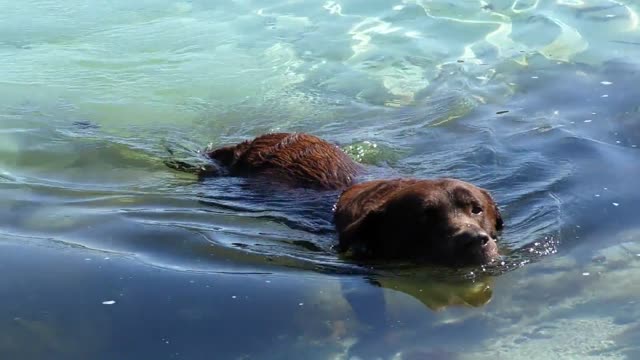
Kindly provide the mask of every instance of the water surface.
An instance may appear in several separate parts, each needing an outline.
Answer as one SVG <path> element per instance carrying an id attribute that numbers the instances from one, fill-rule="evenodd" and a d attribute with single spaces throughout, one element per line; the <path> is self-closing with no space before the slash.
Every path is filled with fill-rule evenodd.
<path id="1" fill-rule="evenodd" d="M 411 359 L 634 359 L 640 357 L 637 295 L 640 272 L 639 179 L 640 7 L 633 1 L 279 1 L 109 1 L 0 1 L 0 265 L 4 275 L 0 281 L 0 353 L 3 358 L 38 359 L 177 359 L 388 358 Z M 393 264 L 362 266 L 340 258 L 330 249 L 336 238 L 330 220 L 335 193 L 300 190 L 262 191 L 252 180 L 228 178 L 199 182 L 190 175 L 169 170 L 162 162 L 172 156 L 191 161 L 198 149 L 236 142 L 269 131 L 307 131 L 337 143 L 370 169 L 368 177 L 457 177 L 490 189 L 499 204 L 507 225 L 500 242 L 505 258 L 494 266 L 457 271 Z"/>

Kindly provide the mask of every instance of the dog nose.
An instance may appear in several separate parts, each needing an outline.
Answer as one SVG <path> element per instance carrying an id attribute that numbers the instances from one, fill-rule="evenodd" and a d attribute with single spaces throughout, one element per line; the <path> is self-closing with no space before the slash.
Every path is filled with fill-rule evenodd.
<path id="1" fill-rule="evenodd" d="M 491 239 L 491 238 L 486 232 L 482 231 L 468 231 L 461 232 L 458 237 L 461 242 L 463 246 L 467 247 L 478 246 L 483 247 L 487 245 Z"/>

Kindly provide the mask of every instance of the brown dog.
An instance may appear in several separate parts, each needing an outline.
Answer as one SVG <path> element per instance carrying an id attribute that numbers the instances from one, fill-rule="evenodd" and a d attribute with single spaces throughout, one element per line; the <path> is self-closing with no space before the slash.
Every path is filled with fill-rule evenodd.
<path id="1" fill-rule="evenodd" d="M 301 133 L 270 133 L 230 146 L 220 148 L 204 153 L 208 158 L 216 161 L 204 166 L 195 166 L 179 162 L 166 162 L 169 166 L 181 170 L 195 172 L 201 177 L 226 175 L 239 176 L 261 176 L 269 180 L 290 185 L 329 190 L 347 188 L 339 198 L 334 215 L 334 220 L 339 236 L 339 251 L 349 251 L 355 258 L 402 259 L 420 259 L 435 263 L 454 265 L 478 264 L 488 262 L 497 256 L 496 234 L 503 226 L 501 217 L 497 207 L 488 192 L 469 183 L 452 179 L 428 180 L 402 179 L 373 181 L 353 185 L 362 168 L 335 145 L 312 135 Z"/>
<path id="2" fill-rule="evenodd" d="M 352 186 L 341 195 L 336 206 L 334 220 L 339 236 L 339 251 L 350 251 L 353 257 L 364 259 L 417 259 L 439 264 L 455 266 L 487 263 L 498 256 L 496 241 L 497 232 L 502 229 L 503 223 L 498 209 L 488 192 L 469 183 L 453 179 L 423 180 L 409 179 L 371 181 Z"/>
<path id="3" fill-rule="evenodd" d="M 260 176 L 295 186 L 323 189 L 343 189 L 353 184 L 355 177 L 362 168 L 337 146 L 315 136 L 303 133 L 269 133 L 235 145 L 216 149 L 204 154 L 209 158 L 215 160 L 215 164 L 199 167 L 195 171 L 200 177 L 228 175 L 239 176 Z M 180 162 L 170 162 L 169 166 L 182 170 L 193 171 L 193 167 Z"/>

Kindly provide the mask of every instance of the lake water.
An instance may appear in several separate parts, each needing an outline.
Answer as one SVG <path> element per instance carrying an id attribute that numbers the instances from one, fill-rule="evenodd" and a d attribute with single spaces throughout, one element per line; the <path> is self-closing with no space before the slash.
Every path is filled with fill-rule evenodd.
<path id="1" fill-rule="evenodd" d="M 0 300 L 0 358 L 9 359 L 640 359 L 640 193 L 640 4 L 631 0 L 517 0 L 513 1 L 375 0 L 326 1 L 266 0 L 174 1 L 0 0 Z M 339 258 L 330 248 L 336 239 L 329 218 L 337 193 L 298 190 L 261 194 L 250 180 L 229 178 L 201 181 L 163 166 L 171 148 L 180 159 L 193 160 L 194 152 L 209 145 L 227 145 L 268 131 L 306 131 L 337 143 L 369 168 L 369 177 L 458 177 L 492 190 L 507 224 L 499 243 L 505 258 L 493 266 L 456 271 L 403 264 L 358 265 Z"/>

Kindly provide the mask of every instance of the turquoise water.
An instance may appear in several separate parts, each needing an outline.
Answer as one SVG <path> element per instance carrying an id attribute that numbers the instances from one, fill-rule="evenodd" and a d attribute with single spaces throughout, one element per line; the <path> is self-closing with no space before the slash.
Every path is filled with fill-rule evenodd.
<path id="1" fill-rule="evenodd" d="M 0 358 L 14 359 L 472 359 L 639 359 L 640 236 L 638 179 L 640 175 L 640 5 L 632 1 L 489 1 L 194 1 L 0 1 L 0 270 Z M 337 143 L 368 168 L 370 178 L 402 176 L 462 178 L 492 190 L 507 223 L 500 243 L 505 260 L 493 266 L 456 271 L 392 264 L 365 267 L 340 259 L 332 250 L 331 206 L 337 194 L 292 189 L 281 194 L 261 194 L 250 180 L 229 178 L 201 181 L 163 166 L 170 147 L 185 161 L 204 146 L 229 144 L 269 131 L 307 131 Z"/>

